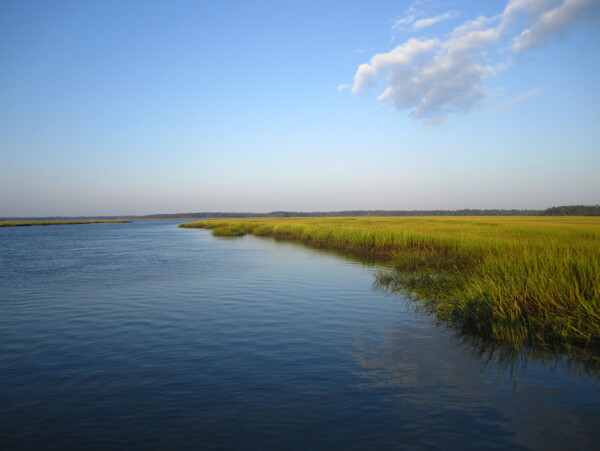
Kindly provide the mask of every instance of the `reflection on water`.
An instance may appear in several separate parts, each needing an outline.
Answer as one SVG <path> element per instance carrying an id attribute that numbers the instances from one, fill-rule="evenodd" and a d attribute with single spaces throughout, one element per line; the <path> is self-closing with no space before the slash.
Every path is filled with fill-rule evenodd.
<path id="1" fill-rule="evenodd" d="M 600 379 L 600 361 L 589 356 L 573 355 L 568 355 L 551 351 L 541 348 L 524 346 L 518 350 L 497 342 L 481 338 L 472 334 L 456 331 L 451 339 L 470 350 L 471 357 L 480 361 L 484 364 L 495 364 L 504 367 L 511 373 L 526 371 L 531 361 L 540 362 L 550 369 L 557 369 L 563 367 L 572 373 L 592 376 Z"/>
<path id="2" fill-rule="evenodd" d="M 518 349 L 500 342 L 477 336 L 470 332 L 464 332 L 458 327 L 451 324 L 444 325 L 452 332 L 452 341 L 470 350 L 471 357 L 484 363 L 500 365 L 513 372 L 525 369 L 532 360 L 546 364 L 549 368 L 554 367 L 567 367 L 571 372 L 591 374 L 598 378 L 600 377 L 600 357 L 575 350 L 570 354 L 546 349 L 542 347 L 523 346 Z M 399 297 L 404 301 L 411 302 L 413 313 L 420 315 L 429 315 L 417 296 L 410 296 L 410 301 L 403 295 L 404 289 L 400 283 L 393 277 L 386 277 L 389 271 L 379 270 L 373 284 L 373 291 Z"/>
<path id="3" fill-rule="evenodd" d="M 374 266 L 284 243 L 249 236 L 231 240 L 214 239 L 208 230 L 178 229 L 175 222 L 153 222 L 0 230 L 0 441 L 6 449 L 71 448 L 336 449 L 426 449 L 473 448 L 518 449 L 599 448 L 600 386 L 593 374 L 573 372 L 566 364 L 547 362 L 536 355 L 510 355 L 466 340 L 414 311 L 414 303 L 372 289 Z"/>
<path id="4" fill-rule="evenodd" d="M 598 408 L 598 384 L 595 379 L 574 377 L 568 364 L 556 359 L 540 359 L 538 354 L 508 352 L 504 349 L 491 347 L 477 348 L 482 342 L 455 336 L 452 331 L 441 328 L 433 330 L 423 322 L 427 320 L 423 317 L 411 323 L 404 323 L 388 330 L 382 339 L 375 341 L 364 336 L 356 336 L 354 354 L 360 368 L 354 373 L 362 379 L 365 386 L 384 391 L 388 395 L 386 402 L 394 406 L 407 424 L 427 425 L 425 430 L 434 437 L 430 443 L 426 437 L 419 437 L 419 445 L 436 447 L 440 445 L 439 439 L 442 435 L 448 447 L 464 445 L 464 430 L 469 429 L 469 439 L 476 448 L 571 449 L 591 449 L 598 446 L 600 435 L 596 430 L 600 420 Z"/>

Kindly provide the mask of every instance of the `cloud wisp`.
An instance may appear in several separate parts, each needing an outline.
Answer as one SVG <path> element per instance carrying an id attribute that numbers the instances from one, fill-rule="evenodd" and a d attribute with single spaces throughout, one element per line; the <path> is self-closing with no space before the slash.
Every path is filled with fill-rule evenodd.
<path id="1" fill-rule="evenodd" d="M 450 114 L 468 112 L 483 103 L 489 96 L 484 83 L 502 68 L 508 67 L 505 55 L 518 54 L 545 45 L 555 37 L 563 35 L 579 24 L 597 17 L 600 3 L 596 0 L 509 0 L 502 12 L 493 17 L 480 16 L 460 24 L 442 38 L 412 37 L 388 52 L 375 54 L 368 63 L 361 64 L 356 71 L 352 88 L 354 94 L 366 93 L 383 81 L 386 86 L 377 98 L 382 104 L 390 104 L 398 110 L 410 110 L 410 117 L 431 125 L 440 123 Z M 393 31 L 418 31 L 445 20 L 456 17 L 455 13 L 449 12 L 426 18 L 415 6 L 411 6 L 404 16 L 394 22 Z"/>
<path id="2" fill-rule="evenodd" d="M 496 106 L 492 109 L 487 112 L 488 115 L 492 115 L 500 112 L 505 111 L 517 105 L 535 97 L 542 93 L 543 91 L 540 87 L 526 92 L 516 97 L 509 100 L 503 102 Z"/>
<path id="3" fill-rule="evenodd" d="M 418 30 L 429 27 L 445 20 L 453 18 L 456 16 L 456 12 L 451 11 L 441 14 L 436 15 L 436 16 L 419 18 L 419 15 L 415 14 L 413 9 L 413 12 L 396 20 L 392 28 L 393 31 L 399 31 Z"/>
<path id="4" fill-rule="evenodd" d="M 450 19 L 455 16 L 455 12 L 445 12 L 447 13 L 440 14 L 436 16 L 420 19 L 412 23 L 412 28 L 416 30 L 422 29 L 433 25 L 444 20 Z"/>

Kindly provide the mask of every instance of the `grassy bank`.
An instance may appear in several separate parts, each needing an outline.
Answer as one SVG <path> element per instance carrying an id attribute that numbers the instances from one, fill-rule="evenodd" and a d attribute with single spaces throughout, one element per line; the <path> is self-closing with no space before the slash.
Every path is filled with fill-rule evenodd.
<path id="1" fill-rule="evenodd" d="M 466 331 L 509 344 L 516 348 L 524 344 L 542 346 L 553 350 L 582 351 L 596 356 L 600 355 L 600 218 L 581 217 L 454 217 L 388 218 L 314 218 L 218 220 L 184 224 L 180 226 L 213 229 L 213 235 L 236 236 L 251 234 L 305 243 L 319 248 L 332 249 L 378 259 L 395 269 L 379 275 L 378 284 L 392 290 L 399 290 L 421 301 L 423 306 L 442 320 L 452 322 Z"/>
<path id="2" fill-rule="evenodd" d="M 30 226 L 62 225 L 79 224 L 104 223 L 123 223 L 132 222 L 129 220 L 46 220 L 40 221 L 0 221 L 0 227 L 7 227 Z"/>

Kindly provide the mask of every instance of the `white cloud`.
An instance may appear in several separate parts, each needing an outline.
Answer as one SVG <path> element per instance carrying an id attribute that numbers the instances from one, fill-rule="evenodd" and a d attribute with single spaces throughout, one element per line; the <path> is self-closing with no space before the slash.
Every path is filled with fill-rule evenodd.
<path id="1" fill-rule="evenodd" d="M 428 27 L 433 25 L 437 23 L 454 17 L 456 13 L 450 12 L 446 12 L 448 13 L 441 14 L 433 17 L 425 18 L 417 20 L 412 23 L 412 28 L 416 30 Z"/>
<path id="2" fill-rule="evenodd" d="M 565 0 L 563 4 L 555 8 L 547 10 L 541 13 L 535 22 L 528 28 L 522 31 L 520 35 L 513 40 L 513 49 L 518 52 L 522 52 L 534 47 L 545 44 L 551 36 L 561 35 L 578 23 L 583 21 L 589 18 L 589 14 L 594 8 L 597 10 L 600 4 L 597 0 Z"/>
<path id="3" fill-rule="evenodd" d="M 509 0 L 502 14 L 505 20 L 513 18 L 516 15 L 522 13 L 529 13 L 538 16 L 543 13 L 543 12 L 556 7 L 561 4 L 565 0 Z"/>
<path id="4" fill-rule="evenodd" d="M 406 9 L 401 17 L 395 20 L 392 27 L 392 31 L 404 32 L 410 30 L 419 30 L 433 25 L 439 22 L 455 17 L 456 13 L 452 11 L 429 17 L 421 8 L 419 4 L 423 2 L 416 2 Z"/>
<path id="5" fill-rule="evenodd" d="M 510 0 L 502 12 L 492 18 L 483 16 L 464 22 L 441 39 L 412 37 L 389 52 L 375 54 L 368 63 L 361 64 L 356 71 L 352 92 L 356 94 L 364 93 L 379 83 L 386 85 L 377 98 L 382 104 L 389 104 L 400 110 L 409 110 L 412 117 L 432 125 L 442 122 L 449 114 L 467 112 L 485 101 L 489 96 L 485 86 L 486 79 L 495 75 L 497 71 L 511 67 L 510 52 L 522 52 L 545 43 L 554 35 L 564 33 L 584 20 L 598 13 L 599 0 Z M 423 13 L 413 4 L 393 26 L 393 30 L 400 31 L 410 29 L 417 30 L 454 16 L 452 12 L 423 18 Z M 521 101 L 540 92 L 531 90 Z"/>
<path id="6" fill-rule="evenodd" d="M 368 64 L 361 64 L 358 69 L 354 77 L 354 84 L 352 90 L 353 93 L 357 93 L 364 90 L 376 85 L 374 80 L 377 76 L 376 70 Z"/>
<path id="7" fill-rule="evenodd" d="M 392 27 L 392 31 L 404 31 L 409 28 L 414 21 L 417 20 L 416 13 L 417 15 L 417 8 L 414 2 L 413 4 L 408 7 L 403 13 L 402 17 L 395 20 Z"/>
<path id="8" fill-rule="evenodd" d="M 457 111 L 467 111 L 483 100 L 486 94 L 482 81 L 494 72 L 493 68 L 487 65 L 477 63 L 475 57 L 479 55 L 481 47 L 497 38 L 493 30 L 479 30 L 466 27 L 458 31 L 445 41 L 434 39 L 411 39 L 387 53 L 378 54 L 372 57 L 369 63 L 360 65 L 356 73 L 353 88 L 354 93 L 362 92 L 376 84 L 377 80 L 383 78 L 388 86 L 378 97 L 379 102 L 391 104 L 398 109 L 411 109 L 411 118 L 439 121 L 448 114 Z"/>
<path id="9" fill-rule="evenodd" d="M 422 4 L 427 3 L 427 0 L 415 0 L 409 7 L 404 10 L 401 17 L 395 20 L 392 27 L 392 31 L 397 31 L 401 32 L 406 31 L 412 28 L 413 24 L 422 17 L 427 15 Z"/>
<path id="10" fill-rule="evenodd" d="M 350 86 L 346 84 L 339 84 L 337 88 L 338 92 L 343 92 L 350 88 Z"/>
<path id="11" fill-rule="evenodd" d="M 409 15 L 404 17 L 397 19 L 392 27 L 392 31 L 404 31 L 407 29 L 417 20 L 415 16 L 411 15 Z"/>

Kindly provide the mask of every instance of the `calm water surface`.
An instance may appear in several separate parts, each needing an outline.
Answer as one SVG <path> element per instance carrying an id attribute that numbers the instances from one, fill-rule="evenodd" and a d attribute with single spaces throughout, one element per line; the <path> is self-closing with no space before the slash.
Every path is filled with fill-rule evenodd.
<path id="1" fill-rule="evenodd" d="M 174 221 L 153 221 L 128 224 L 100 224 L 0 229 L 0 441 L 4 449 L 127 448 L 278 449 L 600 449 L 600 386 L 597 376 L 573 372 L 560 363 L 547 364 L 531 359 L 516 366 L 494 359 L 481 359 L 470 345 L 464 343 L 426 317 L 416 315 L 406 301 L 372 290 L 374 268 L 310 249 L 260 238 L 218 239 L 205 230 L 178 229 Z"/>

